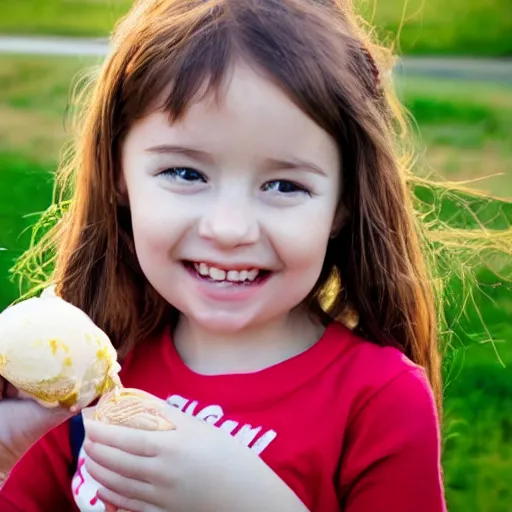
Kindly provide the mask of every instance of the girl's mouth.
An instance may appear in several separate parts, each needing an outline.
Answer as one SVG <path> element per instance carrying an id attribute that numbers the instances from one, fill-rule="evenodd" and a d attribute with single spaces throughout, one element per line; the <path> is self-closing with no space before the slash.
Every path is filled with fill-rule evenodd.
<path id="1" fill-rule="evenodd" d="M 197 278 L 201 280 L 222 286 L 248 286 L 260 284 L 264 281 L 268 279 L 272 272 L 268 270 L 254 268 L 240 269 L 224 269 L 213 266 L 203 262 L 183 261 L 183 264 L 187 270 Z"/>

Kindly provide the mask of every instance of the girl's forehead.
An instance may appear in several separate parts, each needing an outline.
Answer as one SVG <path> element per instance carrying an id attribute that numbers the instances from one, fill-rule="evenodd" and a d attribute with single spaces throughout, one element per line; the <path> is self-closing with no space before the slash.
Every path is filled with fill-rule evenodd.
<path id="1" fill-rule="evenodd" d="M 201 85 L 198 91 L 186 106 L 182 114 L 178 119 L 174 119 L 171 111 L 165 107 L 169 97 L 168 91 L 164 91 L 153 105 L 145 119 L 157 114 L 164 114 L 158 117 L 160 122 L 166 121 L 169 126 L 201 130 L 206 120 L 211 119 L 217 121 L 221 118 L 235 122 L 239 122 L 249 117 L 252 121 L 282 123 L 292 120 L 298 126 L 316 124 L 299 107 L 278 83 L 256 67 L 241 61 L 231 67 L 230 73 L 225 75 L 220 83 L 212 85 L 206 79 Z"/>
<path id="2" fill-rule="evenodd" d="M 205 112 L 211 113 L 220 111 L 239 110 L 255 99 L 261 101 L 263 97 L 268 101 L 291 105 L 294 100 L 285 92 L 283 87 L 264 70 L 246 60 L 238 59 L 224 70 L 220 81 L 213 83 L 210 76 L 205 77 L 198 85 L 197 90 L 186 106 L 186 113 L 190 114 L 191 110 L 200 108 Z M 173 91 L 175 84 L 171 83 L 164 89 L 150 105 L 150 111 L 159 110 L 165 112 Z"/>
<path id="3" fill-rule="evenodd" d="M 269 152 L 285 149 L 290 152 L 299 147 L 332 154 L 337 148 L 334 140 L 317 124 L 298 107 L 282 88 L 254 67 L 239 62 L 218 88 L 203 88 L 189 104 L 179 119 L 173 120 L 163 108 L 147 116 L 138 124 L 136 131 L 146 142 L 172 140 L 179 144 L 185 142 L 208 146 L 211 150 L 220 151 L 247 146 L 260 147 Z"/>

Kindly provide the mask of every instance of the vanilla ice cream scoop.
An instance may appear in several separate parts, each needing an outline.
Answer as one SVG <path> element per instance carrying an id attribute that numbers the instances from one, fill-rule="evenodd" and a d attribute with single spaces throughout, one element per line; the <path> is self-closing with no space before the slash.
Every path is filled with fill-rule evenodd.
<path id="1" fill-rule="evenodd" d="M 81 409 L 87 406 L 102 394 L 120 385 L 118 374 L 120 367 L 117 361 L 117 354 L 108 337 L 83 311 L 50 292 L 46 292 L 39 298 L 33 298 L 23 301 L 4 310 L 0 315 L 0 375 L 20 390 L 26 393 L 46 407 L 61 407 Z"/>

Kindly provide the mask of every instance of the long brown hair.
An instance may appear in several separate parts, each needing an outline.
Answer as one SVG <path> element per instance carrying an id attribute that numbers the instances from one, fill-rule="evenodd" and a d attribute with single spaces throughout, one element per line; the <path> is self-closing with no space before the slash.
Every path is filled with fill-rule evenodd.
<path id="1" fill-rule="evenodd" d="M 435 303 L 419 222 L 415 215 L 406 178 L 409 171 L 402 154 L 401 132 L 404 122 L 386 72 L 393 65 L 388 52 L 369 38 L 348 0 L 140 0 L 118 24 L 112 39 L 112 48 L 89 94 L 73 159 L 60 168 L 57 181 L 62 201 L 70 197 L 70 206 L 56 227 L 31 251 L 32 256 L 55 250 L 55 268 L 50 280 L 56 283 L 57 293 L 86 312 L 109 335 L 121 354 L 168 323 L 173 310 L 147 282 L 134 255 L 129 213 L 119 201 L 116 191 L 120 148 L 132 124 L 154 108 L 163 108 L 172 120 L 177 120 L 201 91 L 218 88 L 235 59 L 245 59 L 261 68 L 301 109 L 338 142 L 342 157 L 341 203 L 349 218 L 329 244 L 323 271 L 309 299 L 312 311 L 330 319 L 347 316 L 347 304 L 358 312 L 357 331 L 376 344 L 397 346 L 414 362 L 424 367 L 440 404 L 441 384 Z M 327 287 L 330 291 L 330 300 L 321 302 Z M 163 105 L 154 104 L 165 93 Z"/>

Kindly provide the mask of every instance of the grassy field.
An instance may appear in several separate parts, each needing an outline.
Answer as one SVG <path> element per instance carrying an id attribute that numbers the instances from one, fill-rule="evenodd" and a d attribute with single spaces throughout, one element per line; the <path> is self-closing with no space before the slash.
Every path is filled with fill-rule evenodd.
<path id="1" fill-rule="evenodd" d="M 425 152 L 425 159 L 422 163 L 424 173 L 436 172 L 447 178 L 454 180 L 481 179 L 470 186 L 498 196 L 512 198 L 512 88 L 504 85 L 475 82 L 465 84 L 457 81 L 444 81 L 436 79 L 406 78 L 398 83 L 399 95 L 412 115 L 420 130 L 419 149 Z"/>
<path id="2" fill-rule="evenodd" d="M 447 316 L 454 333 L 446 377 L 444 468 L 450 512 L 509 512 L 512 501 L 512 378 L 511 368 L 512 362 L 512 291 L 509 285 L 482 266 L 476 274 L 480 289 L 473 302 L 463 307 L 460 303 L 461 283 L 455 277 L 447 297 Z M 58 161 L 60 148 L 69 135 L 64 119 L 71 77 L 91 61 L 76 59 L 52 59 L 0 56 L 0 247 L 8 249 L 0 252 L 0 310 L 17 296 L 16 286 L 8 281 L 8 271 L 14 260 L 27 245 L 29 238 L 28 228 L 35 220 L 34 214 L 43 210 L 50 203 L 52 171 Z M 504 228 L 512 222 L 512 190 L 512 90 L 502 86 L 480 83 L 443 82 L 403 78 L 399 84 L 400 94 L 417 121 L 422 138 L 421 147 L 427 147 L 417 172 L 428 173 L 434 169 L 449 179 L 465 179 L 501 173 L 500 176 L 477 182 L 473 185 L 506 199 L 490 203 L 474 201 L 471 205 L 472 211 L 496 228 Z M 464 225 L 460 205 L 442 206 L 445 220 L 453 225 Z M 476 312 L 481 312 L 485 323 L 493 337 L 505 368 L 499 362 L 493 345 L 483 342 L 487 336 Z M 501 259 L 497 264 L 502 272 L 512 277 L 512 262 Z"/>
<path id="3" fill-rule="evenodd" d="M 108 35 L 117 19 L 127 11 L 132 4 L 132 0 L 34 0 L 2 0 L 2 16 L 0 20 L 0 33 L 21 34 L 65 35 L 74 36 L 88 36 L 95 37 Z"/>
<path id="4" fill-rule="evenodd" d="M 499 56 L 512 55 L 512 12 L 510 0 L 431 0 L 361 0 L 355 3 L 366 20 L 373 20 L 379 28 L 379 33 L 398 43 L 400 50 L 407 54 L 448 54 L 486 56 Z M 87 36 L 107 36 L 115 22 L 132 4 L 130 0 L 1 0 L 0 33 Z"/>
<path id="5" fill-rule="evenodd" d="M 447 316 L 454 331 L 450 369 L 446 371 L 445 428 L 444 466 L 450 512 L 509 512 L 512 501 L 512 351 L 512 325 L 510 321 L 512 310 L 512 261 L 499 258 L 495 262 L 489 257 L 475 274 L 479 290 L 463 309 L 460 303 L 462 288 L 459 279 L 455 278 L 446 301 Z M 405 79 L 399 85 L 401 96 L 418 124 L 425 157 L 417 172 L 424 174 L 437 173 L 450 180 L 476 180 L 470 186 L 509 200 L 504 202 L 474 201 L 465 203 L 490 228 L 503 229 L 512 224 L 512 88 L 482 83 L 445 82 L 436 80 Z M 476 222 L 461 205 L 449 202 L 436 212 L 454 227 L 475 227 Z M 488 269 L 488 265 L 510 279 L 508 285 Z M 496 344 L 485 343 L 489 333 Z M 499 362 L 496 350 L 504 366 Z"/>

